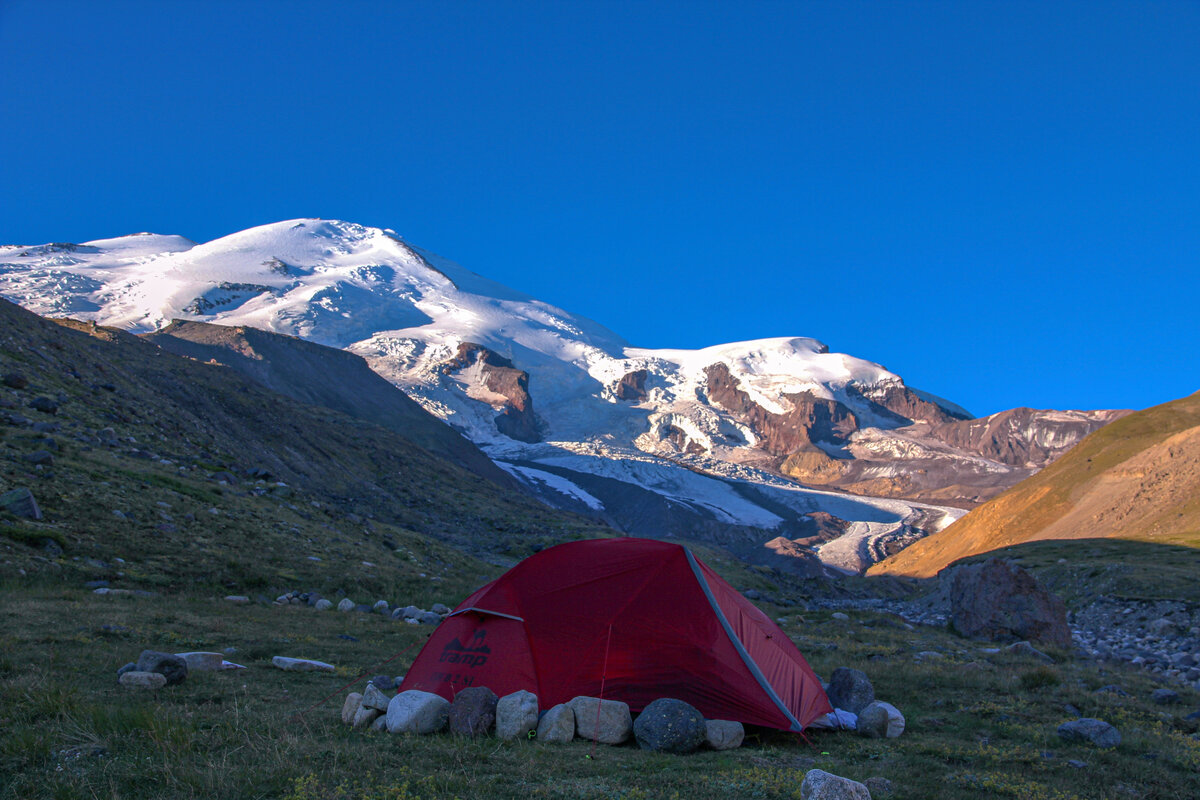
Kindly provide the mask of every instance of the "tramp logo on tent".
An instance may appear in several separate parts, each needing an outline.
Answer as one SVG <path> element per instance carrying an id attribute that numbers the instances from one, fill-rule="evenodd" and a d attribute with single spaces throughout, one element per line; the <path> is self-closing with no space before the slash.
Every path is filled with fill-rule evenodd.
<path id="1" fill-rule="evenodd" d="M 462 665 L 469 668 L 473 668 L 483 665 L 486 661 L 491 651 L 489 646 L 484 643 L 486 635 L 486 629 L 479 629 L 475 633 L 469 645 L 465 645 L 456 637 L 445 646 L 438 660 L 440 662 Z"/>

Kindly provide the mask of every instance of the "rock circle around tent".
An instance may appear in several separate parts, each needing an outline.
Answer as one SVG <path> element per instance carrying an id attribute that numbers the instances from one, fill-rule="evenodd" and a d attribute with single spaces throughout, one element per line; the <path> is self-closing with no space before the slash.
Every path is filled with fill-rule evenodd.
<path id="1" fill-rule="evenodd" d="M 487 687 L 472 687 L 459 692 L 451 702 L 436 694 L 419 690 L 408 690 L 392 694 L 371 683 L 361 692 L 348 693 L 339 712 L 342 723 L 354 729 L 380 731 L 392 734 L 429 735 L 443 733 L 467 737 L 493 736 L 505 740 L 529 740 L 548 744 L 562 744 L 577 740 L 617 746 L 633 740 L 643 749 L 680 754 L 692 752 L 703 747 L 714 750 L 738 748 L 744 739 L 744 728 L 741 722 L 726 720 L 706 720 L 698 710 L 683 701 L 664 697 L 652 702 L 635 718 L 626 702 L 583 696 L 541 710 L 536 695 L 523 689 L 500 698 Z"/>

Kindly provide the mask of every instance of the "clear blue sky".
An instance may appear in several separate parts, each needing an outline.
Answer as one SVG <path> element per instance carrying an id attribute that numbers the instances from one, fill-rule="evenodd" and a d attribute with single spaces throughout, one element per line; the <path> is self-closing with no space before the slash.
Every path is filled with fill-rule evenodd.
<path id="1" fill-rule="evenodd" d="M 148 230 L 206 240 L 258 224 L 308 215 L 381 225 L 489 277 L 601 322 L 641 347 L 692 347 L 767 336 L 804 335 L 889 367 L 911 383 L 983 414 L 1019 405 L 1065 408 L 1144 407 L 1200 390 L 1200 4 L 1194 2 L 676 2 L 244 2 L 0 0 L 0 243 L 80 240 Z"/>

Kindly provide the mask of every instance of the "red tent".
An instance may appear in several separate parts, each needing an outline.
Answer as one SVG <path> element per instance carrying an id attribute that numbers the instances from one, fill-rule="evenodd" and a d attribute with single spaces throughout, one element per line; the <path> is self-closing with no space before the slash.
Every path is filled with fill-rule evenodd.
<path id="1" fill-rule="evenodd" d="M 832 709 L 820 683 L 797 648 L 771 620 L 683 546 L 653 540 L 624 538 L 570 542 L 536 553 L 470 596 L 436 629 L 407 674 L 400 690 L 421 689 L 452 699 L 455 692 L 469 686 L 486 686 L 501 696 L 524 688 L 536 694 L 543 709 L 584 694 L 603 697 L 627 702 L 636 712 L 660 696 L 685 700 L 710 719 L 724 719 L 796 732 Z"/>

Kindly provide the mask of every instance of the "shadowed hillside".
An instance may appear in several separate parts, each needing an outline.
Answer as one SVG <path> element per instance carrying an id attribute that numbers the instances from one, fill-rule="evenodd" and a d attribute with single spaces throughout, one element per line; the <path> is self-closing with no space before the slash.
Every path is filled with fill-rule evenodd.
<path id="1" fill-rule="evenodd" d="M 392 430 L 266 390 L 231 369 L 175 356 L 136 336 L 80 322 L 47 320 L 0 300 L 0 493 L 29 489 L 44 516 L 39 520 L 0 511 L 1 574 L 76 574 L 165 587 L 192 581 L 243 589 L 249 587 L 339 586 L 350 580 L 372 587 L 451 576 L 474 583 L 488 567 L 466 556 L 467 552 L 494 563 L 508 563 L 530 552 L 531 545 L 587 536 L 612 535 L 611 530 L 567 513 L 554 511 L 518 491 L 509 491 L 428 452 Z"/>
<path id="2" fill-rule="evenodd" d="M 203 361 L 212 361 L 229 367 L 258 384 L 299 401 L 330 408 L 392 430 L 416 444 L 506 488 L 517 488 L 516 482 L 460 434 L 430 414 L 372 370 L 362 358 L 351 353 L 296 338 L 241 326 L 233 327 L 177 320 L 162 330 L 142 336 L 169 352 Z"/>

